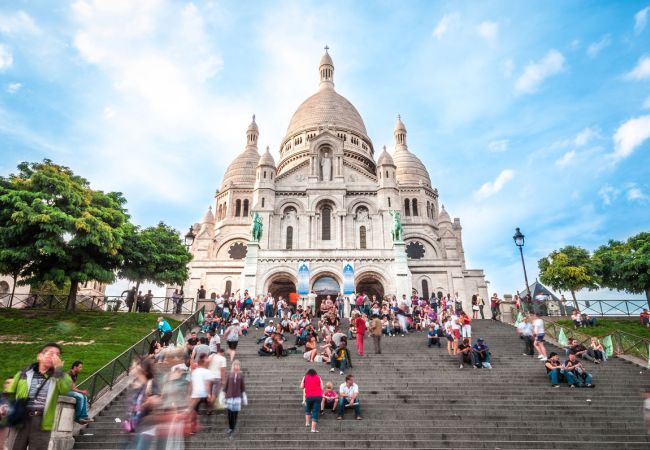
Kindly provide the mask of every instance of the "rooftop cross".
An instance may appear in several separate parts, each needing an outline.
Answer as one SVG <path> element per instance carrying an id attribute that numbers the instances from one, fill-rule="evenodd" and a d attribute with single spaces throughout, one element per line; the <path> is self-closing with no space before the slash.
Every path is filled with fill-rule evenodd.
<path id="1" fill-rule="evenodd" d="M 326 52 L 327 53 L 329 49 L 328 45 L 327 44 L 324 48 Z"/>

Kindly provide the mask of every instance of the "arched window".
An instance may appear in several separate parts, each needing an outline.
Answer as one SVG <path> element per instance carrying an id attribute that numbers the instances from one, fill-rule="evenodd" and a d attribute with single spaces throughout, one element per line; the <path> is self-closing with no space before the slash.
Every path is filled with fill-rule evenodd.
<path id="1" fill-rule="evenodd" d="M 219 205 L 217 211 L 217 220 L 221 220 L 222 216 L 222 205 Z"/>
<path id="2" fill-rule="evenodd" d="M 412 202 L 412 215 L 414 216 L 418 216 L 418 206 L 417 199 L 413 199 Z"/>
<path id="3" fill-rule="evenodd" d="M 321 213 L 322 219 L 322 240 L 331 240 L 331 208 L 328 206 L 323 207 Z"/>
<path id="4" fill-rule="evenodd" d="M 293 226 L 288 226 L 286 232 L 286 249 L 289 250 L 293 249 Z"/>
<path id="5" fill-rule="evenodd" d="M 265 198 L 262 198 L 261 201 L 261 205 L 263 209 L 265 206 Z"/>
<path id="6" fill-rule="evenodd" d="M 365 226 L 361 226 L 359 230 L 359 235 L 360 249 L 365 249 L 367 248 L 366 235 L 366 228 Z"/>
<path id="7" fill-rule="evenodd" d="M 242 216 L 244 217 L 248 217 L 249 211 L 249 200 L 247 199 L 246 198 L 243 202 L 243 212 Z"/>
<path id="8" fill-rule="evenodd" d="M 389 173 L 387 169 L 385 172 L 385 177 L 388 178 L 389 178 Z"/>
<path id="9" fill-rule="evenodd" d="M 422 282 L 422 297 L 426 299 L 430 298 L 429 297 L 429 290 L 428 281 L 425 279 L 423 279 Z"/>
<path id="10" fill-rule="evenodd" d="M 404 202 L 404 215 L 406 216 L 410 216 L 410 203 L 409 199 L 405 199 Z"/>
<path id="11" fill-rule="evenodd" d="M 267 171 L 263 171 L 263 178 L 266 179 L 267 177 Z"/>
<path id="12" fill-rule="evenodd" d="M 391 198 L 389 197 L 387 198 L 388 202 L 388 206 L 390 209 L 391 205 Z"/>
<path id="13" fill-rule="evenodd" d="M 227 280 L 225 286 L 224 297 L 226 298 L 230 297 L 230 296 L 232 289 L 232 282 L 229 280 Z"/>
<path id="14" fill-rule="evenodd" d="M 430 218 L 431 218 L 430 209 L 430 203 L 431 202 L 427 201 L 427 217 Z"/>
<path id="15" fill-rule="evenodd" d="M 236 199 L 235 215 L 236 217 L 240 217 L 241 215 L 241 201 L 239 198 L 237 201 Z"/>
<path id="16" fill-rule="evenodd" d="M 224 202 L 223 206 L 222 217 L 226 217 L 227 213 L 227 206 Z"/>

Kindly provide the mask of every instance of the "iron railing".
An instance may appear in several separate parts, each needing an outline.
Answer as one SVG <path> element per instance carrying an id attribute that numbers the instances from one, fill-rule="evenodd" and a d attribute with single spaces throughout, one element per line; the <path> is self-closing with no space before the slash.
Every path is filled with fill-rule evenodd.
<path id="1" fill-rule="evenodd" d="M 27 294 L 0 294 L 0 308 L 12 307 L 17 308 L 64 309 L 67 303 L 68 295 L 31 293 Z M 125 296 L 107 296 L 77 295 L 76 300 L 76 309 L 91 311 L 111 311 L 128 312 L 128 309 Z M 144 311 L 166 313 L 191 314 L 195 310 L 197 302 L 194 298 L 183 298 L 181 302 L 175 302 L 172 297 L 153 297 L 150 304 Z M 141 311 L 135 304 L 133 311 Z"/>
<path id="2" fill-rule="evenodd" d="M 152 343 L 160 338 L 158 331 L 153 331 L 88 377 L 79 384 L 79 388 L 88 390 L 88 400 L 92 402 L 99 397 L 112 389 L 115 384 L 130 373 L 132 363 L 137 359 L 147 355 Z M 199 323 L 199 316 L 203 317 L 204 311 L 204 306 L 191 315 L 177 327 L 173 330 L 172 343 L 176 342 L 180 332 L 184 337 L 190 329 Z"/>
<path id="3" fill-rule="evenodd" d="M 625 332 L 617 330 L 598 336 L 589 335 L 581 332 L 573 326 L 568 326 L 560 324 L 552 320 L 543 319 L 545 324 L 545 335 L 553 339 L 559 343 L 559 338 L 562 331 L 566 338 L 573 338 L 589 349 L 592 337 L 597 337 L 602 344 L 604 338 L 611 336 L 613 353 L 615 356 L 622 355 L 633 356 L 644 361 L 647 368 L 649 363 L 650 339 Z M 518 317 L 513 314 L 513 322 Z"/>
<path id="4" fill-rule="evenodd" d="M 638 316 L 644 309 L 649 307 L 645 300 L 578 300 L 577 302 L 579 311 L 583 314 L 588 314 L 591 316 L 612 317 L 619 316 Z M 575 307 L 573 300 L 568 300 L 564 302 L 541 301 L 521 302 L 521 309 L 525 312 L 532 312 L 544 316 L 561 316 L 570 315 Z"/>

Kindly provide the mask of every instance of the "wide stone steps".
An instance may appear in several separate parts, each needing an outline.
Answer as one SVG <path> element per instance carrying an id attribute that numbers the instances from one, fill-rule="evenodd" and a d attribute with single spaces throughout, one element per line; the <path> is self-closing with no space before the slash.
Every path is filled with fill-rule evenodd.
<path id="1" fill-rule="evenodd" d="M 198 417 L 202 428 L 197 435 L 186 438 L 185 449 L 226 448 L 303 449 L 307 448 L 386 449 L 422 448 L 583 449 L 650 449 L 650 441 L 645 433 L 640 390 L 650 386 L 648 372 L 619 359 L 612 359 L 603 365 L 585 364 L 594 377 L 595 389 L 551 388 L 541 361 L 521 355 L 523 348 L 512 327 L 486 320 L 473 322 L 474 337 L 483 337 L 491 348 L 494 370 L 459 368 L 457 359 L 447 355 L 444 339 L 442 348 L 427 348 L 425 335 L 421 333 L 382 338 L 382 355 L 373 355 L 371 339 L 366 340 L 366 358 L 356 356 L 354 340 L 350 341 L 354 367 L 351 371 L 360 387 L 363 421 L 355 421 L 351 411 L 346 412 L 345 420 L 339 422 L 329 410 L 321 416 L 318 434 L 309 433 L 304 424 L 299 383 L 308 368 L 314 367 L 325 381 L 333 381 L 336 390 L 345 377 L 330 371 L 328 365 L 306 363 L 301 353 L 280 359 L 257 356 L 256 339 L 262 331 L 253 330 L 240 341 L 237 354 L 245 373 L 249 404 L 240 414 L 239 428 L 232 442 L 225 437 L 226 420 L 223 413 Z M 122 394 L 76 440 L 75 449 L 124 449 L 132 436 L 121 433 L 121 426 L 114 418 L 124 418 L 127 404 Z"/>

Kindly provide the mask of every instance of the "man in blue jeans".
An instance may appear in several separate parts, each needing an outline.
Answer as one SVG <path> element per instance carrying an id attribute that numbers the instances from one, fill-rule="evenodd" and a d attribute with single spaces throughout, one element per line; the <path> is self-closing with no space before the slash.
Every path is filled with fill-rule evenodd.
<path id="1" fill-rule="evenodd" d="M 569 353 L 568 359 L 565 363 L 565 370 L 573 375 L 575 385 L 578 387 L 584 387 L 593 388 L 596 386 L 592 384 L 592 375 L 586 371 L 581 363 L 577 358 L 575 353 Z"/>
<path id="2" fill-rule="evenodd" d="M 551 382 L 551 386 L 558 389 L 560 385 L 560 381 L 565 380 L 570 387 L 575 387 L 575 381 L 573 373 L 565 368 L 559 360 L 559 356 L 556 352 L 552 352 L 545 363 L 547 374 Z"/>
<path id="3" fill-rule="evenodd" d="M 352 374 L 348 374 L 346 377 L 345 382 L 341 384 L 339 393 L 340 399 L 338 407 L 338 413 L 337 420 L 342 420 L 345 411 L 345 407 L 350 405 L 354 408 L 356 420 L 362 420 L 359 397 L 359 388 L 354 382 L 354 378 Z"/>
<path id="4" fill-rule="evenodd" d="M 75 412 L 75 416 L 74 420 L 78 423 L 84 425 L 93 421 L 93 419 L 90 419 L 87 412 L 88 404 L 87 396 L 88 392 L 87 390 L 80 390 L 77 386 L 77 379 L 79 374 L 83 368 L 83 363 L 78 360 L 72 363 L 71 370 L 69 371 L 69 375 L 72 380 L 72 390 L 67 395 L 76 398 Z"/>

